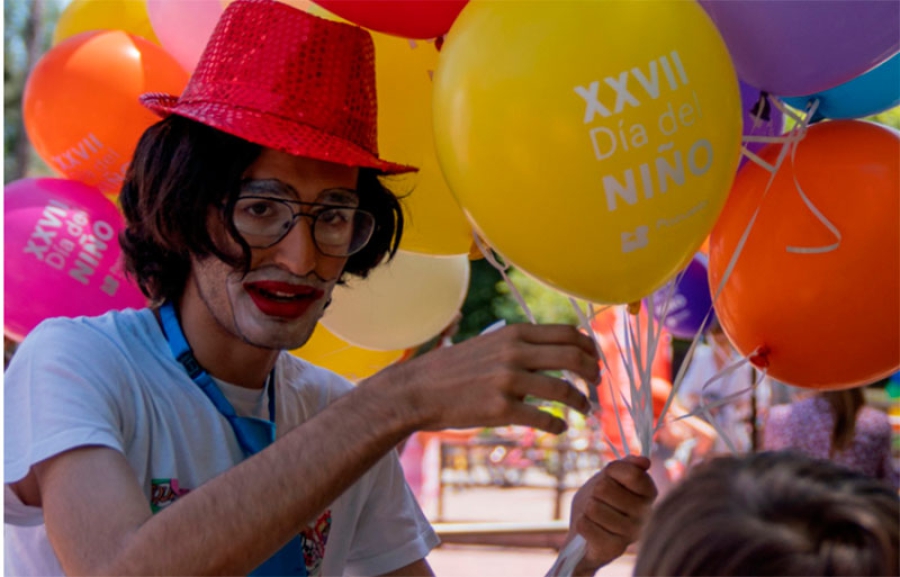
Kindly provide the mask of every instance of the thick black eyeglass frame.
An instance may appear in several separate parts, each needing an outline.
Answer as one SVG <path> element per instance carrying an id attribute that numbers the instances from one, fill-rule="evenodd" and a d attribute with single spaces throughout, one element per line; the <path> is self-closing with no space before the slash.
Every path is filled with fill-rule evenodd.
<path id="1" fill-rule="evenodd" d="M 342 258 L 351 256 L 364 248 L 371 239 L 375 229 L 375 215 L 369 211 L 357 207 L 320 203 L 313 203 L 262 195 L 241 195 L 235 201 L 231 216 L 232 223 L 251 248 L 266 249 L 276 245 L 284 239 L 296 225 L 300 217 L 306 217 L 312 219 L 310 227 L 310 235 L 317 250 L 323 255 Z M 249 242 L 245 235 L 234 222 L 234 213 L 239 202 L 246 199 L 254 199 L 278 202 L 287 206 L 291 211 L 292 218 L 289 225 L 275 241 L 265 245 L 256 245 Z M 356 220 L 356 213 L 368 215 L 371 219 L 372 225 L 364 242 L 357 248 L 351 252 L 344 254 L 336 254 L 323 250 L 316 239 L 315 230 L 318 218 L 328 209 L 341 210 L 354 210 L 354 224 Z M 311 214 L 300 211 L 294 212 L 291 205 L 314 207 L 322 207 L 319 212 Z"/>

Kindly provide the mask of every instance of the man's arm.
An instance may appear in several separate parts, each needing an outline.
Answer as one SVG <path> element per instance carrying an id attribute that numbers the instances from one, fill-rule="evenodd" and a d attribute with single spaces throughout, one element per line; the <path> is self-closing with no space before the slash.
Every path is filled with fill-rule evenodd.
<path id="1" fill-rule="evenodd" d="M 286 543 L 301 526 L 308 523 L 412 430 L 519 424 L 558 433 L 565 429 L 564 422 L 524 402 L 526 395 L 559 401 L 585 413 L 589 402 L 567 382 L 541 374 L 547 370 L 570 370 L 593 382 L 598 376 L 592 342 L 569 326 L 516 325 L 423 356 L 377 374 L 266 449 L 192 491 L 154 516 L 125 458 L 115 450 L 93 447 L 70 450 L 35 465 L 25 483 L 36 473 L 40 504 L 19 491 L 26 504 L 41 505 L 50 540 L 65 571 L 71 574 L 177 574 L 184 575 L 248 573 Z"/>
<path id="2" fill-rule="evenodd" d="M 275 552 L 304 525 L 308 523 L 389 450 L 398 434 L 383 426 L 371 434 L 370 421 L 378 413 L 346 398 L 340 399 L 340 426 L 324 412 L 286 435 L 275 444 L 187 494 L 154 516 L 125 456 L 115 450 L 99 447 L 85 447 L 65 452 L 32 467 L 38 483 L 48 536 L 66 574 L 160 575 L 247 574 Z"/>

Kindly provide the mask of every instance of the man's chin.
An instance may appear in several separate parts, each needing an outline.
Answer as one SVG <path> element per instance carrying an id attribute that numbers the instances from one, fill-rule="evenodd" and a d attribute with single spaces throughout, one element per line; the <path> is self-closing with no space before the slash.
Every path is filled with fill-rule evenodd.
<path id="1" fill-rule="evenodd" d="M 293 350 L 299 348 L 308 342 L 315 328 L 315 322 L 309 327 L 306 322 L 301 326 L 292 326 L 287 323 L 279 323 L 265 323 L 265 327 L 256 324 L 249 330 L 243 331 L 243 338 L 247 343 L 260 348 L 272 350 Z"/>

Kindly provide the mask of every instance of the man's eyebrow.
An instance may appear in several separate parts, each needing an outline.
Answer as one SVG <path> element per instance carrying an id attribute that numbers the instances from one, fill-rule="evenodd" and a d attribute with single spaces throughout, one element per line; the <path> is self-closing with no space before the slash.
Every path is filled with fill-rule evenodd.
<path id="1" fill-rule="evenodd" d="M 320 192 L 317 198 L 317 202 L 353 205 L 357 205 L 359 202 L 359 197 L 358 192 L 352 189 L 344 188 L 333 188 L 329 189 L 326 189 Z"/>
<path id="2" fill-rule="evenodd" d="M 274 179 L 245 179 L 241 181 L 240 188 L 241 194 L 253 194 L 269 196 L 291 200 L 298 200 L 302 198 L 293 186 L 283 181 Z M 357 191 L 349 188 L 329 188 L 318 193 L 316 199 L 318 203 L 356 206 L 359 202 L 359 196 Z"/>
<path id="3" fill-rule="evenodd" d="M 240 184 L 241 193 L 265 193 L 268 195 L 274 195 L 286 198 L 300 199 L 299 195 L 296 190 L 290 185 L 278 179 L 243 179 Z"/>

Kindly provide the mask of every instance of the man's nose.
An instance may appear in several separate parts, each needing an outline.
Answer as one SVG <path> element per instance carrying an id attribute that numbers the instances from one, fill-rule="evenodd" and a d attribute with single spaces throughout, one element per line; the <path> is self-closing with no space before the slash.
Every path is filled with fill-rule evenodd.
<path id="1" fill-rule="evenodd" d="M 269 250 L 275 250 L 274 258 L 277 263 L 290 272 L 299 276 L 303 276 L 315 270 L 319 254 L 313 238 L 312 220 L 307 216 L 302 214 L 297 216 L 295 224 L 281 240 Z"/>

